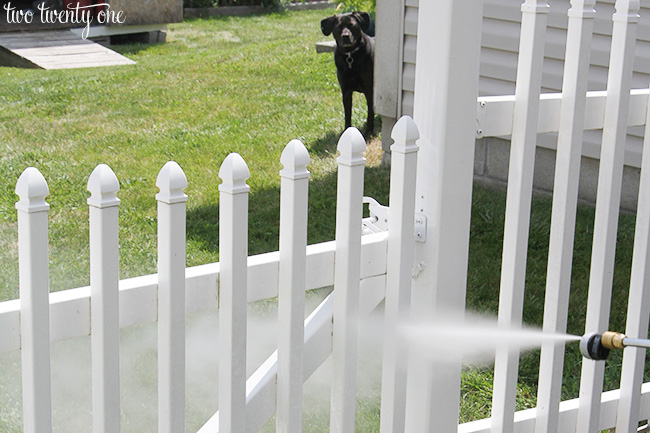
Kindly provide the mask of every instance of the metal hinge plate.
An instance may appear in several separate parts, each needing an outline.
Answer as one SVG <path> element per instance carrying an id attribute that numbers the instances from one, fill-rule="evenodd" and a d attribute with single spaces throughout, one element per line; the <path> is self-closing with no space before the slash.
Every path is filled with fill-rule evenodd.
<path id="1" fill-rule="evenodd" d="M 418 242 L 426 242 L 427 224 L 427 217 L 422 214 L 415 214 L 415 223 L 414 228 L 415 240 Z"/>

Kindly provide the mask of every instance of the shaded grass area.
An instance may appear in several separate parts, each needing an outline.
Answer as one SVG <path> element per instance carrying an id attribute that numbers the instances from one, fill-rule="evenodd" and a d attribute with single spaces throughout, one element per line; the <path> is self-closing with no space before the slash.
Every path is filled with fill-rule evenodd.
<path id="1" fill-rule="evenodd" d="M 279 158 L 285 144 L 296 137 L 304 141 L 312 156 L 309 213 L 309 243 L 331 240 L 334 234 L 336 189 L 336 142 L 343 126 L 343 112 L 331 54 L 316 55 L 313 44 L 323 39 L 318 22 L 332 11 L 301 11 L 254 16 L 194 20 L 171 26 L 166 45 L 125 45 L 117 50 L 137 61 L 136 66 L 57 71 L 0 69 L 0 225 L 0 301 L 18 297 L 18 275 L 14 186 L 19 175 L 28 165 L 37 167 L 49 182 L 51 289 L 60 290 L 88 284 L 88 220 L 86 182 L 93 168 L 100 163 L 110 164 L 120 180 L 120 267 L 122 279 L 156 272 L 156 175 L 167 160 L 174 159 L 184 168 L 189 181 L 187 266 L 218 261 L 218 167 L 229 152 L 239 152 L 250 165 L 249 253 L 255 254 L 278 249 Z M 505 193 L 474 188 L 467 304 L 472 311 L 497 314 L 503 233 Z M 533 204 L 524 315 L 524 323 L 542 325 L 551 201 L 538 197 Z M 594 209 L 579 208 L 568 332 L 580 336 L 584 331 Z M 634 225 L 633 216 L 621 216 L 610 329 L 624 330 Z M 461 421 L 489 417 L 493 374 L 491 366 L 467 368 L 463 374 Z M 532 350 L 521 357 L 518 409 L 535 405 L 539 353 Z M 377 140 L 373 141 L 364 192 L 384 204 L 388 204 L 389 172 L 378 164 Z M 358 402 L 358 432 L 378 431 L 378 388 L 370 386 Z M 581 359 L 575 345 L 568 346 L 562 398 L 574 398 L 578 393 Z M 326 431 L 329 415 L 316 409 L 305 416 L 306 432 Z M 620 354 L 613 354 L 606 366 L 606 389 L 617 388 L 620 377 Z M 352 124 L 362 128 L 365 117 L 365 100 L 356 98 Z"/>

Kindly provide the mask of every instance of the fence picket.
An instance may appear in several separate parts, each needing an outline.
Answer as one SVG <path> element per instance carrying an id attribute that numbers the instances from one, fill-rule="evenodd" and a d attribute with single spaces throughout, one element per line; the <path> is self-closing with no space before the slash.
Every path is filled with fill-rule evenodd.
<path id="1" fill-rule="evenodd" d="M 86 202 L 89 206 L 91 311 L 92 391 L 93 419 L 93 432 L 98 433 L 120 432 L 120 426 L 119 346 L 120 342 L 119 321 L 119 242 L 118 207 L 120 200 L 115 196 L 119 189 L 119 182 L 113 171 L 106 164 L 99 164 L 89 177 L 87 188 L 91 195 Z"/>
<path id="2" fill-rule="evenodd" d="M 647 338 L 650 312 L 650 162 L 650 152 L 646 150 L 643 154 L 635 230 L 635 236 L 626 327 L 626 335 L 631 338 Z M 624 350 L 620 387 L 621 393 L 620 402 L 618 406 L 616 430 L 620 433 L 631 433 L 637 431 L 639 416 L 641 393 L 646 357 L 646 349 L 630 347 Z M 650 149 L 650 110 L 648 110 L 646 124 L 644 143 L 644 149 Z"/>
<path id="3" fill-rule="evenodd" d="M 522 318 L 532 189 L 542 71 L 546 25 L 549 7 L 546 0 L 526 0 L 522 7 L 522 19 L 514 114 L 509 168 L 501 280 L 498 321 L 500 326 L 511 328 L 521 327 Z M 513 428 L 519 355 L 519 350 L 511 347 L 499 347 L 496 352 L 493 402 L 492 409 L 492 432 L 512 432 Z"/>
<path id="4" fill-rule="evenodd" d="M 599 172 L 589 286 L 585 333 L 605 331 L 608 326 L 615 253 L 624 159 L 635 41 L 640 4 L 638 0 L 617 0 L 615 5 L 616 11 L 613 17 L 613 27 L 605 113 Z M 604 362 L 583 359 L 580 392 L 580 408 L 578 414 L 577 433 L 591 433 L 597 431 L 600 412 L 600 401 L 603 384 Z"/>
<path id="5" fill-rule="evenodd" d="M 230 153 L 220 167 L 219 176 L 223 181 L 219 186 L 220 195 L 219 204 L 219 241 L 220 263 L 219 294 L 219 335 L 220 355 L 219 378 L 219 432 L 246 432 L 246 370 L 247 312 L 247 265 L 248 243 L 248 193 L 250 189 L 246 182 L 250 175 L 249 169 L 241 156 L 236 153 Z"/>
<path id="6" fill-rule="evenodd" d="M 588 79 L 583 78 L 588 75 L 595 9 L 595 0 L 572 0 L 568 25 L 559 134 L 558 138 L 548 260 L 543 330 L 550 334 L 566 332 L 569 302 L 579 177 L 582 153 L 582 144 Z M 541 350 L 537 408 L 536 433 L 556 432 L 558 428 L 565 346 L 563 342 L 548 342 L 543 344 Z"/>
<path id="7" fill-rule="evenodd" d="M 186 250 L 186 208 L 187 196 L 183 191 L 188 185 L 186 176 L 180 166 L 174 160 L 165 164 L 157 176 L 156 185 L 161 191 L 155 196 L 158 202 L 158 431 L 162 433 L 185 432 L 185 272 Z"/>
<path id="8" fill-rule="evenodd" d="M 279 260 L 278 337 L 277 405 L 276 414 L 276 428 L 278 432 L 290 433 L 302 431 L 303 360 L 304 342 L 304 324 L 306 267 L 308 191 L 310 174 L 306 167 L 310 161 L 309 153 L 300 140 L 291 140 L 280 155 L 283 168 L 280 172 L 281 178 Z"/>
<path id="9" fill-rule="evenodd" d="M 355 431 L 358 319 L 360 278 L 361 224 L 363 213 L 363 192 L 365 159 L 362 155 L 366 148 L 365 140 L 360 132 L 355 128 L 348 128 L 339 139 L 338 148 L 340 155 L 337 160 L 338 166 L 336 226 L 336 247 L 333 321 L 332 364 L 333 373 L 331 395 L 330 431 L 337 433 L 351 433 Z"/>
<path id="10" fill-rule="evenodd" d="M 418 147 L 415 143 L 419 136 L 419 132 L 413 120 L 405 115 L 394 126 L 392 132 L 394 143 L 391 147 L 391 170 L 390 191 L 389 234 L 387 258 L 387 272 L 384 326 L 385 331 L 383 357 L 380 433 L 395 433 L 404 432 L 405 424 L 407 369 L 407 348 L 402 340 L 398 339 L 395 333 L 397 326 L 409 317 L 411 298 L 411 284 L 414 250 L 415 188 Z"/>
<path id="11" fill-rule="evenodd" d="M 20 302 L 21 349 L 22 363 L 23 423 L 24 433 L 47 433 L 52 431 L 51 378 L 50 354 L 49 300 L 48 229 L 48 216 L 49 204 L 44 201 L 49 194 L 47 183 L 41 173 L 35 168 L 29 167 L 22 173 L 17 182 L 15 191 L 19 198 L 16 206 L 18 216 L 19 280 Z"/>

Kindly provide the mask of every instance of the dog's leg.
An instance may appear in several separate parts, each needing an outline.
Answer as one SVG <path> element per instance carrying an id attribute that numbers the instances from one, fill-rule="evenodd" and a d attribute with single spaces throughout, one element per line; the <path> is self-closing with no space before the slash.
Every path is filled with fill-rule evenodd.
<path id="1" fill-rule="evenodd" d="M 353 91 L 349 90 L 344 90 L 346 91 L 342 91 L 343 104 L 344 108 L 345 122 L 345 129 L 351 127 L 352 107 L 352 101 Z"/>
<path id="2" fill-rule="evenodd" d="M 367 111 L 366 136 L 367 138 L 373 135 L 374 131 L 374 110 L 373 97 L 373 93 L 372 89 L 369 91 L 365 92 L 365 94 L 367 105 Z"/>

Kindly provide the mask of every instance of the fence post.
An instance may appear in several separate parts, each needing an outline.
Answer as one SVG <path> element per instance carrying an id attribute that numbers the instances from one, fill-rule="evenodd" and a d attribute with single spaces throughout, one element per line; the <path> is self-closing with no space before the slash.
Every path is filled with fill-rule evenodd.
<path id="1" fill-rule="evenodd" d="M 183 191 L 188 185 L 186 176 L 180 166 L 175 161 L 169 161 L 162 167 L 155 184 L 161 190 L 156 196 L 158 203 L 158 432 L 163 433 L 176 433 L 185 431 L 185 275 L 186 251 L 186 208 L 187 196 Z"/>
<path id="2" fill-rule="evenodd" d="M 412 285 L 412 313 L 430 318 L 441 312 L 462 317 L 465 305 L 474 162 L 475 132 L 470 126 L 476 123 L 476 99 L 478 95 L 482 9 L 483 0 L 439 0 L 435 1 L 420 1 L 417 46 L 418 57 L 416 67 L 414 110 L 414 120 L 420 132 L 418 159 L 416 199 L 416 211 L 427 217 L 424 242 L 417 242 L 415 249 L 415 279 Z M 409 372 L 407 388 L 406 431 L 410 433 L 431 432 L 440 433 L 457 432 L 460 392 L 461 365 L 413 359 L 409 359 Z"/>
<path id="3" fill-rule="evenodd" d="M 587 89 L 590 53 L 595 13 L 595 0 L 572 0 L 569 12 L 560 122 L 558 138 L 550 235 L 543 328 L 546 333 L 565 333 L 567 326 L 576 215 Z M 537 409 L 535 433 L 554 432 L 558 429 L 565 347 L 564 342 L 545 342 L 541 349 Z"/>
<path id="4" fill-rule="evenodd" d="M 309 172 L 306 168 L 310 161 L 309 153 L 300 140 L 291 140 L 280 155 L 283 168 L 280 172 L 281 178 L 281 195 L 279 255 L 278 344 L 277 401 L 276 420 L 276 431 L 285 433 L 302 432 L 302 414 L 304 331 L 307 229 Z"/>
<path id="5" fill-rule="evenodd" d="M 247 286 L 248 224 L 248 194 L 250 187 L 245 183 L 251 174 L 241 155 L 232 152 L 221 165 L 219 176 L 223 181 L 219 186 L 220 193 L 219 206 L 219 242 L 220 264 L 219 291 L 219 333 L 220 351 L 219 384 L 219 432 L 246 432 L 246 392 Z"/>
<path id="6" fill-rule="evenodd" d="M 395 334 L 397 326 L 409 317 L 411 298 L 411 290 L 414 246 L 415 188 L 418 147 L 415 143 L 419 136 L 417 126 L 409 116 L 403 116 L 395 125 L 391 133 L 394 143 L 391 147 L 392 162 L 391 167 L 390 194 L 389 229 L 384 329 L 385 329 L 382 374 L 381 418 L 380 432 L 385 433 L 395 433 L 404 432 L 405 422 L 407 367 L 407 347 Z"/>
<path id="7" fill-rule="evenodd" d="M 640 5 L 639 0 L 617 0 L 615 6 L 616 12 L 613 16 L 613 25 L 604 122 L 598 182 L 588 299 L 585 333 L 606 331 L 608 327 L 619 212 L 627 130 L 627 126 L 636 34 Z M 604 362 L 583 359 L 580 390 L 580 397 L 576 433 L 589 433 L 598 431 L 601 397 L 603 384 Z"/>
<path id="8" fill-rule="evenodd" d="M 120 341 L 119 314 L 119 240 L 118 207 L 120 200 L 115 196 L 119 189 L 118 179 L 108 165 L 100 164 L 94 170 L 88 180 L 87 188 L 91 195 L 87 201 L 89 208 L 90 272 L 91 298 L 91 327 L 93 431 L 97 433 L 120 432 L 119 347 Z"/>
<path id="9" fill-rule="evenodd" d="M 362 155 L 366 148 L 365 140 L 360 132 L 355 128 L 348 128 L 339 139 L 338 148 L 340 155 L 337 160 L 338 164 L 335 273 L 333 321 L 331 411 L 330 424 L 330 431 L 337 433 L 351 433 L 355 431 L 358 320 L 361 252 L 361 224 L 363 213 L 363 192 L 365 159 Z"/>
<path id="10" fill-rule="evenodd" d="M 21 311 L 21 342 L 23 397 L 23 424 L 25 433 L 46 433 L 52 431 L 51 402 L 50 334 L 49 325 L 49 279 L 48 246 L 48 215 L 49 205 L 44 200 L 50 193 L 43 175 L 35 168 L 29 167 L 22 173 L 17 182 L 15 191 L 19 198 L 16 207 L 18 215 L 18 229 L 20 293 Z"/>

